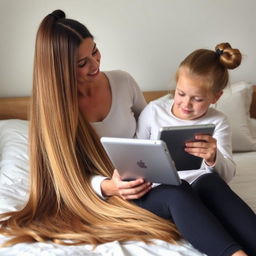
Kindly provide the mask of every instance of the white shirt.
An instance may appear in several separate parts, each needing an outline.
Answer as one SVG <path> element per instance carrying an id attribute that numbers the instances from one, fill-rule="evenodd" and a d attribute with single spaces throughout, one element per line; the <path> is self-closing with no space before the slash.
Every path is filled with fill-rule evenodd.
<path id="1" fill-rule="evenodd" d="M 173 99 L 168 95 L 157 100 L 150 102 L 141 113 L 137 125 L 137 138 L 142 139 L 157 139 L 159 129 L 164 126 L 171 126 L 192 125 L 207 124 L 211 123 L 215 125 L 215 130 L 213 136 L 217 141 L 217 152 L 215 165 L 210 167 L 204 162 L 199 170 L 193 170 L 179 171 L 180 178 L 186 180 L 191 183 L 197 179 L 200 175 L 215 171 L 227 182 L 229 182 L 235 174 L 235 164 L 232 158 L 231 133 L 231 129 L 226 116 L 219 111 L 210 107 L 205 115 L 195 120 L 186 120 L 180 119 L 174 116 L 171 111 L 173 103 Z"/>
<path id="2" fill-rule="evenodd" d="M 100 122 L 92 122 L 91 125 L 96 131 L 99 137 L 105 136 L 112 137 L 118 137 L 131 138 L 135 136 L 137 119 L 142 110 L 146 105 L 146 101 L 135 80 L 126 72 L 118 70 L 112 71 L 104 72 L 107 77 L 109 81 L 112 95 L 112 104 L 110 110 L 108 114 L 104 120 Z M 92 177 L 91 182 L 92 187 L 96 193 L 102 197 L 101 187 L 101 183 L 106 177 L 98 175 Z"/>
<path id="3" fill-rule="evenodd" d="M 146 106 L 146 102 L 135 80 L 126 72 L 118 70 L 114 71 L 103 72 L 108 78 L 111 90 L 112 98 L 112 102 L 110 110 L 108 114 L 103 121 L 97 122 L 92 122 L 91 125 L 96 131 L 99 137 L 105 136 L 110 137 L 118 137 L 131 138 L 135 136 L 137 119 L 142 110 Z"/>

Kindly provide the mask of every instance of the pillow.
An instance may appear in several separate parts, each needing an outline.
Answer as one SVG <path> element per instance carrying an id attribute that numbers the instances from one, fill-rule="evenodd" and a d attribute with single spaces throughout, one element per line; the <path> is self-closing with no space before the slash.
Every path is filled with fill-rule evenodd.
<path id="1" fill-rule="evenodd" d="M 237 82 L 239 83 L 232 84 L 229 88 L 225 89 L 223 94 L 217 103 L 216 108 L 226 114 L 228 118 L 231 125 L 232 133 L 232 137 L 233 151 L 256 151 L 256 138 L 252 131 L 253 129 L 249 111 L 252 100 L 252 85 L 246 82 Z"/>
<path id="2" fill-rule="evenodd" d="M 28 193 L 28 171 L 29 167 L 28 162 L 28 121 L 12 119 L 8 120 L 1 120 L 0 123 L 0 213 L 8 211 L 12 211 L 21 209 L 24 205 L 27 199 Z"/>
<path id="3" fill-rule="evenodd" d="M 254 118 L 250 118 L 250 126 L 253 137 L 256 138 L 256 119 Z"/>

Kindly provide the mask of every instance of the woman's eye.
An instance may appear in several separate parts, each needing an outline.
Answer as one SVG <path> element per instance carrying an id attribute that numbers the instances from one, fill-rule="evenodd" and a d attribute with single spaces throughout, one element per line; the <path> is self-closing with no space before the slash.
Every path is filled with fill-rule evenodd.
<path id="1" fill-rule="evenodd" d="M 96 48 L 93 52 L 92 54 L 93 56 L 97 54 L 98 53 L 98 49 Z"/>
<path id="2" fill-rule="evenodd" d="M 202 102 L 204 100 L 200 98 L 195 98 L 193 99 L 197 102 Z"/>
<path id="3" fill-rule="evenodd" d="M 81 68 L 85 66 L 87 62 L 85 61 L 81 62 L 78 64 L 79 69 L 80 68 Z"/>
<path id="4" fill-rule="evenodd" d="M 180 93 L 179 91 L 178 95 L 182 97 L 186 95 L 184 93 Z"/>

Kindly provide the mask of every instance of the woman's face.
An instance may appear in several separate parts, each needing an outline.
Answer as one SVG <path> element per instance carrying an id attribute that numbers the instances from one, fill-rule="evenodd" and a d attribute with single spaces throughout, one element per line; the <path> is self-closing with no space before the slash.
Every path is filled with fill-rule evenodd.
<path id="1" fill-rule="evenodd" d="M 78 49 L 77 74 L 78 83 L 82 84 L 87 83 L 93 82 L 94 81 L 99 77 L 100 71 L 100 62 L 101 56 L 96 44 L 92 38 L 87 38 L 83 40 Z"/>
<path id="2" fill-rule="evenodd" d="M 206 83 L 206 79 L 202 78 L 202 77 L 189 74 L 189 72 L 181 68 L 179 74 L 175 92 L 174 99 L 174 103 L 172 111 L 175 116 L 181 119 L 187 120 L 191 120 L 199 118 L 205 114 L 209 108 L 210 104 L 215 104 L 217 100 L 218 100 L 222 93 L 218 95 L 214 95 L 205 83 Z"/>

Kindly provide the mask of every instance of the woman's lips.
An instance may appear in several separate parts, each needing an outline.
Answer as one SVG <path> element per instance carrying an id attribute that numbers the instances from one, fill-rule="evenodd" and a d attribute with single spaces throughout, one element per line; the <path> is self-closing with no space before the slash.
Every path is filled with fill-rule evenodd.
<path id="1" fill-rule="evenodd" d="M 98 69 L 88 74 L 90 76 L 94 76 L 98 74 L 99 72 L 99 67 Z"/>

